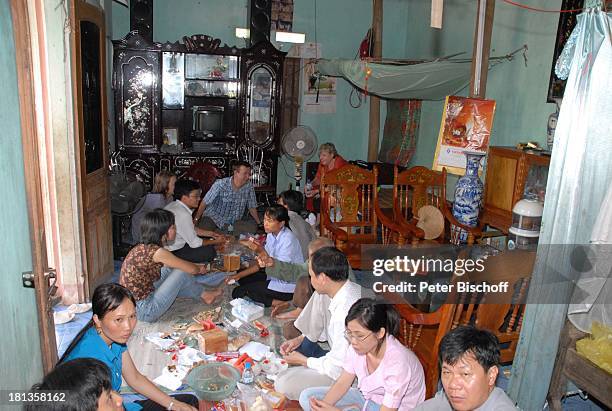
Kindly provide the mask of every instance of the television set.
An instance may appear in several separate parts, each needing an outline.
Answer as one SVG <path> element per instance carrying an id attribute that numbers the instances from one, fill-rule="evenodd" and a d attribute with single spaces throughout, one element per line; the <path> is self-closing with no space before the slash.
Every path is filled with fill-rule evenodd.
<path id="1" fill-rule="evenodd" d="M 192 106 L 193 116 L 193 124 L 192 129 L 194 133 L 194 137 L 197 139 L 218 138 L 222 138 L 223 127 L 224 107 L 220 106 Z"/>

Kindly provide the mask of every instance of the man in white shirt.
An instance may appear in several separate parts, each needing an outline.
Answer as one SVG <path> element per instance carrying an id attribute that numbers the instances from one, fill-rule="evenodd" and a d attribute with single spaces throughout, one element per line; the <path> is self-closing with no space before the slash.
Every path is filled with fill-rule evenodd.
<path id="1" fill-rule="evenodd" d="M 198 207 L 201 195 L 200 187 L 198 183 L 191 180 L 181 179 L 176 182 L 174 191 L 175 201 L 167 205 L 165 209 L 172 212 L 175 216 L 176 234 L 176 239 L 165 247 L 172 252 L 178 257 L 194 263 L 202 263 L 210 261 L 215 257 L 216 253 L 213 245 L 218 244 L 224 241 L 224 237 L 214 232 L 202 229 L 194 226 L 192 214 L 193 210 Z M 204 240 L 199 237 L 210 237 L 214 240 Z"/>
<path id="2" fill-rule="evenodd" d="M 275 384 L 275 389 L 284 394 L 291 400 L 296 400 L 304 389 L 316 386 L 331 386 L 341 373 L 345 355 L 348 348 L 348 342 L 345 338 L 345 319 L 350 308 L 361 296 L 361 287 L 348 280 L 349 265 L 345 255 L 337 249 L 332 247 L 324 247 L 315 252 L 310 258 L 309 267 L 309 273 L 312 285 L 315 291 L 311 299 L 324 297 L 330 299 L 329 306 L 327 312 L 319 312 L 315 310 L 304 310 L 294 325 L 301 331 L 300 324 L 313 322 L 312 318 L 305 319 L 301 317 L 305 314 L 322 316 L 320 321 L 325 324 L 325 328 L 318 340 L 326 339 L 330 347 L 329 353 L 322 349 L 317 341 L 313 341 L 303 334 L 285 342 L 281 345 L 280 350 L 283 357 L 290 365 L 295 365 L 279 375 Z"/>

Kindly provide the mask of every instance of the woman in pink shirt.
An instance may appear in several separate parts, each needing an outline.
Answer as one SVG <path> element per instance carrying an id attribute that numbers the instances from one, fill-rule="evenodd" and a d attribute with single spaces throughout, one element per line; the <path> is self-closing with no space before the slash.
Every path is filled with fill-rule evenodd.
<path id="1" fill-rule="evenodd" d="M 395 337 L 399 327 L 399 316 L 391 305 L 378 302 L 372 299 L 362 298 L 351 307 L 345 320 L 346 330 L 345 335 L 350 344 L 345 360 L 344 370 L 332 387 L 321 387 L 309 388 L 300 394 L 300 404 L 305 411 L 319 411 L 356 409 L 357 410 L 411 410 L 425 399 L 425 386 L 423 369 L 416 355 L 400 343 Z M 358 389 L 351 387 L 356 376 L 358 380 Z"/>

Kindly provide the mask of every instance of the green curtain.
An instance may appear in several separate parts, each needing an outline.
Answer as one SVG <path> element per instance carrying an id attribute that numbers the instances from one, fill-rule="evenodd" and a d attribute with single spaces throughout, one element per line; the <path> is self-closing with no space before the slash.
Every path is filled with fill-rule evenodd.
<path id="1" fill-rule="evenodd" d="M 317 64 L 317 70 L 323 75 L 334 77 L 342 77 L 360 89 L 384 99 L 408 99 L 431 100 L 443 100 L 448 95 L 454 95 L 469 84 L 470 80 L 471 66 L 471 61 L 441 61 L 404 65 L 373 63 L 357 60 L 331 59 L 333 60 L 320 60 Z"/>

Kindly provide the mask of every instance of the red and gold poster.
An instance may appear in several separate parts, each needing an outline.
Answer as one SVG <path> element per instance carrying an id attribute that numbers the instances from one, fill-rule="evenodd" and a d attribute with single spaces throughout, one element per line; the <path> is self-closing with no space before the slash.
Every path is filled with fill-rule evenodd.
<path id="1" fill-rule="evenodd" d="M 465 151 L 487 153 L 495 108 L 495 101 L 454 96 L 447 96 L 440 129 L 433 165 L 433 169 L 439 171 L 444 167 L 453 174 L 464 175 L 466 160 Z"/>

